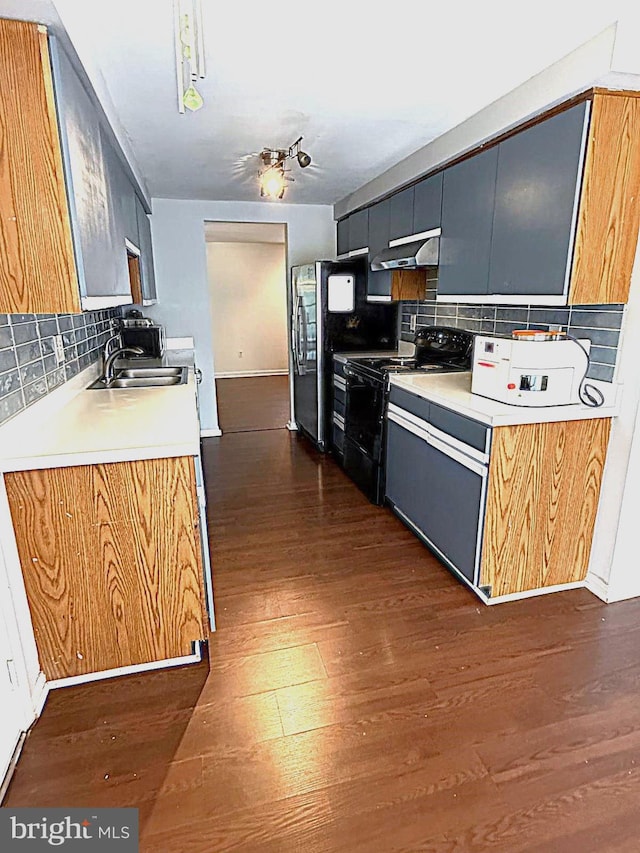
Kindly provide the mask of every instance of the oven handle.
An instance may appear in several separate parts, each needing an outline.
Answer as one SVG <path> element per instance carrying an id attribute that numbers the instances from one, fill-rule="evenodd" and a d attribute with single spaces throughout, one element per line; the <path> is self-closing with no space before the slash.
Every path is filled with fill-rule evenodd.
<path id="1" fill-rule="evenodd" d="M 424 422 L 424 427 L 419 426 L 415 423 L 406 419 L 394 411 L 389 411 L 388 418 L 402 428 L 408 431 L 448 457 L 485 479 L 488 474 L 488 470 L 487 466 L 469 457 L 457 449 L 452 445 L 442 440 L 433 434 L 429 428 L 429 425 Z"/>

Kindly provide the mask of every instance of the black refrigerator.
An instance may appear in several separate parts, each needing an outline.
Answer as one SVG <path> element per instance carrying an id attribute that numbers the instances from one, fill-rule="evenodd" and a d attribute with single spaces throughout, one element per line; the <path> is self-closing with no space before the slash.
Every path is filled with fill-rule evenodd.
<path id="1" fill-rule="evenodd" d="M 289 294 L 289 328 L 292 386 L 293 426 L 303 433 L 322 451 L 326 450 L 330 432 L 332 380 L 333 368 L 332 355 L 336 352 L 395 350 L 397 346 L 397 303 L 367 302 L 366 286 L 367 276 L 367 256 L 346 261 L 320 261 L 291 267 Z"/>

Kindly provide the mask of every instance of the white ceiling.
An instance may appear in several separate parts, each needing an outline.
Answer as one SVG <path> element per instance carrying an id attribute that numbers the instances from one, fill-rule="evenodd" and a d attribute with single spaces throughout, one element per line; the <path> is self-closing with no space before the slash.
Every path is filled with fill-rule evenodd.
<path id="1" fill-rule="evenodd" d="M 99 3 L 82 0 L 52 0 L 90 76 L 106 87 L 152 197 L 257 201 L 258 153 L 264 148 L 287 148 L 302 134 L 302 148 L 312 156 L 312 165 L 302 171 L 294 162 L 286 202 L 332 204 L 582 44 L 616 20 L 627 0 L 603 3 L 542 0 L 525 5 L 511 0 L 449 0 L 445 3 L 404 0 L 374 4 L 332 0 L 276 6 L 254 0 L 232 3 L 203 0 L 207 76 L 199 87 L 206 104 L 199 112 L 180 115 L 177 110 L 172 0 L 111 0 Z M 47 0 L 0 0 L 0 14 L 46 18 Z"/>

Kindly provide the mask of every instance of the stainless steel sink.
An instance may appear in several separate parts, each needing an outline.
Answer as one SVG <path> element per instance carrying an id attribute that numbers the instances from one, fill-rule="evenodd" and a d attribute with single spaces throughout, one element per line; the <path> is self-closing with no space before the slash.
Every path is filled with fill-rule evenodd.
<path id="1" fill-rule="evenodd" d="M 119 370 L 117 375 L 122 378 L 167 377 L 181 377 L 185 368 L 183 367 L 167 367 L 159 366 L 157 367 L 149 367 L 127 368 Z"/>
<path id="2" fill-rule="evenodd" d="M 114 379 L 107 385 L 101 378 L 93 382 L 88 388 L 107 390 L 181 385 L 187 383 L 188 373 L 188 367 L 151 367 L 149 368 L 128 368 L 118 370 Z"/>

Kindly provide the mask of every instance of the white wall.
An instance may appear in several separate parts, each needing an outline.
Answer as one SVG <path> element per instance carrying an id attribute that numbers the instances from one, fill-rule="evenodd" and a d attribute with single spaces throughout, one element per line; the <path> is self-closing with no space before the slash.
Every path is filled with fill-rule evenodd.
<path id="1" fill-rule="evenodd" d="M 286 249 L 284 244 L 270 243 L 211 242 L 206 244 L 212 317 L 215 377 L 287 372 L 288 367 L 287 309 L 286 290 Z"/>
<path id="2" fill-rule="evenodd" d="M 269 222 L 285 223 L 287 227 L 287 267 L 315 260 L 335 258 L 335 228 L 332 209 L 329 205 L 293 205 L 274 202 L 247 202 L 152 199 L 152 232 L 159 303 L 144 312 L 166 326 L 168 336 L 194 336 L 197 362 L 204 375 L 200 396 L 202 428 L 207 431 L 219 429 L 215 397 L 213 343 L 204 225 L 204 221 Z"/>

